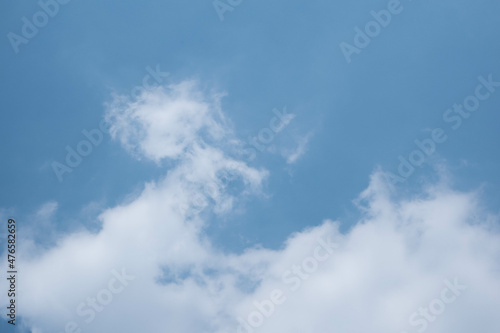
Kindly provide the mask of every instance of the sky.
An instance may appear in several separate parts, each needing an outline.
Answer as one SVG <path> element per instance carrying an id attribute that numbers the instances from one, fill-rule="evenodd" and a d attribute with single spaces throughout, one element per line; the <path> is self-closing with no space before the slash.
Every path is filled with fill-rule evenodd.
<path id="1" fill-rule="evenodd" d="M 0 3 L 0 98 L 3 129 L 0 133 L 0 216 L 1 332 L 204 332 L 208 333 L 305 332 L 498 332 L 500 327 L 495 310 L 500 304 L 499 166 L 500 46 L 498 41 L 500 3 L 491 0 L 430 2 L 425 0 L 341 1 L 249 1 L 243 0 L 86 2 L 71 0 Z M 9 219 L 16 220 L 16 326 L 4 313 L 12 297 L 7 297 Z"/>

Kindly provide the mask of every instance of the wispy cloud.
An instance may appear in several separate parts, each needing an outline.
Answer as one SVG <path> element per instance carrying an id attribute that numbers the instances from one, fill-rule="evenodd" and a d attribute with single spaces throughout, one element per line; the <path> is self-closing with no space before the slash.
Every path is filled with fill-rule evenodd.
<path id="1" fill-rule="evenodd" d="M 358 201 L 363 217 L 351 230 L 341 234 L 339 221 L 310 221 L 318 226 L 293 233 L 278 250 L 250 246 L 241 254 L 223 252 L 216 249 L 204 231 L 210 223 L 204 212 L 218 210 L 231 211 L 231 203 L 243 194 L 259 193 L 268 173 L 232 156 L 225 149 L 224 137 L 232 135 L 217 105 L 217 99 L 189 82 L 145 92 L 137 101 L 118 99 L 108 110 L 113 136 L 136 156 L 157 161 L 167 158 L 177 161 L 162 178 L 145 184 L 142 192 L 129 201 L 103 211 L 99 218 L 103 228 L 97 233 L 82 231 L 67 235 L 48 251 L 41 248 L 36 258 L 29 253 L 24 255 L 22 291 L 18 299 L 32 332 L 63 332 L 68 323 L 88 332 L 140 332 L 257 332 L 355 332 L 371 331 L 384 332 L 418 331 L 422 326 L 407 319 L 424 304 L 429 304 L 443 288 L 443 281 L 457 278 L 469 288 L 432 325 L 436 332 L 470 332 L 472 327 L 487 327 L 492 333 L 500 330 L 496 312 L 500 303 L 499 277 L 500 235 L 493 227 L 491 215 L 482 210 L 478 194 L 456 192 L 444 184 L 431 186 L 414 198 L 401 199 L 384 181 L 381 172 L 376 172 Z M 113 278 L 109 273 L 123 269 L 135 279 L 110 302 L 104 297 Z M 224 187 L 224 173 L 242 184 L 241 193 L 231 194 Z M 87 322 L 79 304 L 91 301 L 96 305 L 95 320 Z M 289 160 L 294 162 L 305 152 L 309 138 L 305 137 Z M 50 216 L 58 205 L 49 203 L 37 211 L 40 216 Z M 334 247 L 321 247 L 319 241 L 335 243 Z M 0 280 L 0 289 L 6 290 L 6 280 Z M 198 193 L 205 193 L 199 202 Z"/>
<path id="2" fill-rule="evenodd" d="M 286 160 L 287 164 L 293 164 L 297 162 L 307 151 L 308 145 L 310 140 L 312 136 L 312 133 L 311 133 L 299 138 L 297 141 L 297 145 L 293 150 L 289 150 L 285 149 L 282 152 L 282 156 L 287 159 Z"/>

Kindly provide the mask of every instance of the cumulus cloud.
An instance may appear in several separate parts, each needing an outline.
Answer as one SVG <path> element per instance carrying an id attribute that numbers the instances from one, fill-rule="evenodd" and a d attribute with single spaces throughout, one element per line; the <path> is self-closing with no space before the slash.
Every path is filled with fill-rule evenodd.
<path id="1" fill-rule="evenodd" d="M 340 233 L 338 221 L 325 220 L 318 226 L 299 231 L 290 236 L 280 249 L 250 247 L 240 254 L 226 253 L 216 249 L 204 231 L 208 224 L 204 211 L 230 212 L 239 194 L 259 193 L 268 174 L 228 155 L 222 147 L 223 138 L 231 132 L 220 111 L 217 98 L 201 90 L 190 81 L 146 92 L 134 101 L 119 97 L 108 108 L 108 118 L 111 122 L 113 136 L 135 155 L 159 161 L 164 158 L 178 159 L 178 163 L 161 179 L 145 184 L 143 191 L 131 201 L 104 210 L 99 217 L 103 227 L 97 234 L 81 231 L 65 236 L 55 246 L 36 257 L 24 256 L 22 290 L 19 297 L 24 319 L 34 332 L 64 332 L 68 326 L 90 332 L 214 332 L 218 333 L 247 332 L 416 332 L 425 330 L 420 308 L 427 308 L 436 302 L 450 282 L 465 286 L 438 316 L 430 309 L 433 320 L 425 319 L 428 332 L 499 332 L 500 322 L 496 319 L 500 301 L 500 240 L 497 217 L 482 209 L 479 193 L 458 193 L 442 183 L 426 188 L 417 197 L 401 198 L 385 181 L 380 171 L 374 173 L 366 190 L 361 193 L 357 201 L 363 216 L 348 232 Z M 231 193 L 228 183 L 241 184 L 239 193 Z M 0 281 L 0 288 L 6 291 L 6 281 Z"/>

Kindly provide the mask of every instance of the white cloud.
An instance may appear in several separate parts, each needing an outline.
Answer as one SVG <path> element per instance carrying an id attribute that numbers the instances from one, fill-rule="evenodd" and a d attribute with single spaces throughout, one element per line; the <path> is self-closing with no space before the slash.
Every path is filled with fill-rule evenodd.
<path id="1" fill-rule="evenodd" d="M 160 86 L 143 91 L 138 98 L 132 99 L 126 96 L 115 96 L 112 102 L 107 105 L 106 120 L 112 124 L 110 131 L 113 138 L 117 138 L 128 150 L 139 156 L 143 156 L 158 161 L 166 157 L 176 159 L 196 145 L 202 145 L 205 139 L 211 139 L 220 140 L 226 133 L 227 127 L 224 127 L 224 120 L 220 108 L 221 93 L 206 93 L 200 90 L 196 81 L 183 81 L 183 82 L 166 86 Z"/>
<path id="2" fill-rule="evenodd" d="M 40 208 L 36 214 L 38 218 L 47 219 L 52 217 L 55 212 L 56 212 L 58 207 L 58 203 L 54 201 L 50 201 L 41 206 Z"/>
<path id="3" fill-rule="evenodd" d="M 429 332 L 499 332 L 500 326 L 496 313 L 500 303 L 500 238 L 497 219 L 481 209 L 480 198 L 477 194 L 456 192 L 441 184 L 430 187 L 417 197 L 403 199 L 383 182 L 379 172 L 373 175 L 369 186 L 358 199 L 364 217 L 345 235 L 338 231 L 339 223 L 326 220 L 321 225 L 292 234 L 281 249 L 249 248 L 242 254 L 223 253 L 215 249 L 203 231 L 207 224 L 202 213 L 204 209 L 229 212 L 236 197 L 225 190 L 224 175 L 242 183 L 244 193 L 258 193 L 267 173 L 227 156 L 217 143 L 230 132 L 212 99 L 188 82 L 145 93 L 138 101 L 122 101 L 109 109 L 114 136 L 134 153 L 158 161 L 164 158 L 176 158 L 180 161 L 160 180 L 146 184 L 142 193 L 129 202 L 106 210 L 99 216 L 103 226 L 98 235 L 83 231 L 63 237 L 56 246 L 34 258 L 27 255 L 23 258 L 22 289 L 19 298 L 22 314 L 36 332 L 63 332 L 67 321 L 75 321 L 84 332 L 218 332 L 237 332 L 239 318 L 247 318 L 255 309 L 254 303 L 269 299 L 274 289 L 282 290 L 284 300 L 255 332 L 417 332 L 408 320 L 413 313 L 440 295 L 445 280 L 457 278 L 468 287 L 428 328 Z M 123 269 L 135 278 L 110 303 L 95 310 L 96 319 L 88 323 L 75 313 L 77 307 L 89 301 L 107 286 L 115 271 Z M 293 273 L 294 265 L 309 267 L 316 255 L 326 256 L 311 273 Z M 337 245 L 336 250 L 317 252 L 318 240 L 331 238 Z M 6 290 L 6 282 L 1 280 L 0 289 Z M 0 307 L 7 305 L 2 297 Z"/>
<path id="4" fill-rule="evenodd" d="M 286 158 L 287 165 L 288 164 L 293 164 L 306 153 L 307 149 L 307 146 L 312 136 L 312 133 L 310 133 L 305 136 L 301 137 L 297 140 L 297 147 L 292 150 L 283 150 L 282 152 L 282 156 Z"/>

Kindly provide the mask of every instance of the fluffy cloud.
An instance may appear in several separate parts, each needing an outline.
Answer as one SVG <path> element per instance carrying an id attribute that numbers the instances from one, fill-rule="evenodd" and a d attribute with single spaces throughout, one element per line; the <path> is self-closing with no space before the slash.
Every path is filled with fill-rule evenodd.
<path id="1" fill-rule="evenodd" d="M 128 150 L 139 156 L 143 156 L 157 161 L 164 158 L 178 158 L 193 146 L 202 144 L 205 139 L 221 140 L 228 129 L 224 124 L 224 118 L 220 109 L 220 100 L 223 95 L 222 93 L 206 93 L 200 90 L 196 81 L 183 81 L 183 82 L 166 86 L 160 86 L 143 91 L 137 98 L 133 99 L 127 96 L 115 96 L 112 102 L 108 104 L 106 119 L 111 125 L 110 132 L 113 138 L 117 138 Z"/>
<path id="2" fill-rule="evenodd" d="M 23 318 L 34 332 L 148 332 L 224 333 L 241 332 L 417 332 L 426 330 L 430 332 L 499 332 L 500 326 L 496 312 L 500 304 L 500 238 L 497 218 L 482 209 L 478 193 L 458 193 L 442 183 L 426 188 L 417 197 L 403 198 L 383 181 L 383 174 L 377 172 L 372 175 L 369 186 L 357 199 L 363 217 L 346 233 L 339 232 L 339 222 L 326 220 L 319 226 L 296 232 L 277 250 L 252 247 L 240 254 L 217 251 L 203 231 L 208 225 L 204 211 L 229 212 L 240 194 L 259 193 L 267 173 L 228 155 L 224 144 L 234 139 L 218 105 L 220 95 L 201 91 L 192 81 L 148 91 L 134 101 L 119 96 L 109 105 L 108 114 L 114 137 L 137 156 L 159 161 L 165 157 L 178 161 L 162 179 L 146 184 L 142 193 L 129 202 L 105 210 L 99 217 L 103 227 L 97 234 L 85 231 L 67 235 L 49 250 L 23 257 L 23 281 L 19 301 Z M 445 304 L 444 313 L 435 314 L 442 295 L 454 300 Z M 430 306 L 429 318 L 421 313 Z M 6 291 L 6 282 L 0 281 L 0 288 Z M 459 284 L 452 291 L 449 284 Z"/>

